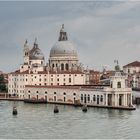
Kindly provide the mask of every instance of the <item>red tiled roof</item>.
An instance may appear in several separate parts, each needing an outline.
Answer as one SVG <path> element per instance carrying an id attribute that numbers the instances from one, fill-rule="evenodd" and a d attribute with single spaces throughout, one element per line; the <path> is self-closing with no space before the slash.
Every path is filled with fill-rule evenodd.
<path id="1" fill-rule="evenodd" d="M 140 62 L 139 61 L 135 61 L 133 62 L 128 64 L 122 67 L 125 67 L 123 68 L 128 67 L 140 67 Z"/>
<path id="2" fill-rule="evenodd" d="M 12 74 L 29 74 L 29 71 L 28 70 L 21 72 L 19 71 L 21 70 L 17 70 L 14 72 L 9 73 Z"/>
<path id="3" fill-rule="evenodd" d="M 89 70 L 90 74 L 100 74 L 100 72 L 98 71 L 90 70 L 90 72 Z"/>
<path id="4" fill-rule="evenodd" d="M 53 71 L 49 71 L 49 74 L 85 74 L 83 72 L 79 71 L 57 71 L 59 72 Z M 33 73 L 31 70 L 30 73 L 29 72 L 29 70 L 28 70 L 21 72 L 19 71 L 21 70 L 17 70 L 14 72 L 9 73 L 11 74 L 48 74 L 48 71 L 40 71 L 37 73 Z"/>

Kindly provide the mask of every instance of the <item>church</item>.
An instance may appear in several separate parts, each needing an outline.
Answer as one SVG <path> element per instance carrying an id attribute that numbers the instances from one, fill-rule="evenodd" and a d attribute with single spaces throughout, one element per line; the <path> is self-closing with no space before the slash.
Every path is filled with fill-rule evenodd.
<path id="1" fill-rule="evenodd" d="M 11 72 L 8 76 L 8 92 L 9 96 L 13 96 L 23 100 L 26 102 L 34 102 L 38 103 L 42 102 L 47 103 L 55 103 L 77 105 L 81 105 L 86 104 L 89 106 L 107 107 L 127 109 L 134 109 L 132 102 L 132 92 L 131 88 L 128 88 L 125 83 L 126 77 L 120 72 L 119 65 L 116 66 L 114 75 L 109 77 L 109 85 L 105 86 L 106 85 L 89 85 L 89 71 L 85 70 L 83 66 L 79 61 L 77 52 L 75 47 L 68 37 L 67 33 L 64 28 L 64 25 L 62 25 L 57 42 L 54 44 L 50 51 L 49 59 L 47 64 L 45 64 L 45 58 L 42 52 L 39 47 L 39 45 L 36 38 L 32 48 L 28 44 L 27 39 L 23 47 L 23 52 L 24 62 L 16 72 Z"/>
<path id="2" fill-rule="evenodd" d="M 43 86 L 47 86 L 52 85 L 50 86 L 69 85 L 84 85 L 88 83 L 88 76 L 84 71 L 84 69 L 78 59 L 78 57 L 76 49 L 72 42 L 69 41 L 67 33 L 64 29 L 64 25 L 63 24 L 59 34 L 58 40 L 53 46 L 50 51 L 50 54 L 49 59 L 47 64 L 45 66 L 45 58 L 42 52 L 39 47 L 39 44 L 37 43 L 37 39 L 35 39 L 33 46 L 30 50 L 30 48 L 26 39 L 23 49 L 24 59 L 24 63 L 20 66 L 19 70 L 16 70 L 16 71 L 9 74 L 8 92 L 13 95 L 14 94 L 20 97 L 20 98 L 24 98 L 25 85 Z"/>

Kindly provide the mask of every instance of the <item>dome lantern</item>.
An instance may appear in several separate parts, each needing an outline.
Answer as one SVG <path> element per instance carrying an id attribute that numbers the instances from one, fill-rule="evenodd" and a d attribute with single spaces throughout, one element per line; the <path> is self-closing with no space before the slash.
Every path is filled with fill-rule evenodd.
<path id="1" fill-rule="evenodd" d="M 50 51 L 49 64 L 49 65 L 52 70 L 57 70 L 55 69 L 65 71 L 70 70 L 77 69 L 78 65 L 78 57 L 77 52 L 74 45 L 71 41 L 68 40 L 67 33 L 64 29 L 64 24 L 63 24 L 60 30 L 58 41 L 54 44 Z"/>
<path id="2" fill-rule="evenodd" d="M 67 41 L 68 39 L 67 34 L 68 33 L 64 31 L 64 24 L 62 24 L 62 28 L 61 28 L 58 41 Z"/>

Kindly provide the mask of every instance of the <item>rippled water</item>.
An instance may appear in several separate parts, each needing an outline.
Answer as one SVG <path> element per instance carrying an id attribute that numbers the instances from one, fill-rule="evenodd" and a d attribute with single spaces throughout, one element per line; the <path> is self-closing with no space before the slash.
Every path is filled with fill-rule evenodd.
<path id="1" fill-rule="evenodd" d="M 75 139 L 82 138 L 107 138 L 105 139 L 112 138 L 140 138 L 140 108 L 138 105 L 136 110 L 134 111 L 115 110 L 98 108 L 89 108 L 87 113 L 82 112 L 81 108 L 79 107 L 68 106 L 60 105 L 58 106 L 60 111 L 57 115 L 53 113 L 54 104 L 29 104 L 22 102 L 16 102 L 18 110 L 18 115 L 13 117 L 12 112 L 12 107 L 15 102 L 9 101 L 0 101 L 0 138 L 49 138 L 60 138 L 58 139 L 67 138 L 77 138 Z"/>

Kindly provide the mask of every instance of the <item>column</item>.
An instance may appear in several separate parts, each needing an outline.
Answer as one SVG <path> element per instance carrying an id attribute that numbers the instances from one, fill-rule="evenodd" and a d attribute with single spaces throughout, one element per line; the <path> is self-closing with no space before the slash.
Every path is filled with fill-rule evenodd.
<path id="1" fill-rule="evenodd" d="M 127 95 L 123 94 L 123 105 L 126 106 L 126 96 Z"/>
<path id="2" fill-rule="evenodd" d="M 117 94 L 117 104 L 119 107 L 119 94 Z"/>
<path id="3" fill-rule="evenodd" d="M 115 94 L 115 106 L 117 106 L 117 94 Z"/>
<path id="4" fill-rule="evenodd" d="M 130 95 L 130 102 L 132 106 L 132 92 Z"/>
<path id="5" fill-rule="evenodd" d="M 126 106 L 128 106 L 128 102 L 127 104 L 128 99 L 127 92 L 126 95 Z"/>
<path id="6" fill-rule="evenodd" d="M 106 99 L 105 104 L 107 107 L 108 105 L 108 94 L 105 94 L 105 101 Z"/>

